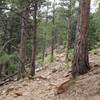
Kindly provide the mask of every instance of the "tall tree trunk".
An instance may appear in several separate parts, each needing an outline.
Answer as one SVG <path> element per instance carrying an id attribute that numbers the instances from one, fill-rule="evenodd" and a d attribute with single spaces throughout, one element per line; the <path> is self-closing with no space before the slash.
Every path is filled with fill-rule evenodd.
<path id="1" fill-rule="evenodd" d="M 54 31 L 52 31 L 52 35 L 51 48 L 51 62 L 55 61 L 54 60 L 54 36 L 53 35 Z"/>
<path id="2" fill-rule="evenodd" d="M 7 48 L 8 50 L 8 54 L 11 54 L 12 50 L 11 47 L 12 43 L 9 43 Z M 12 29 L 13 25 L 9 31 L 9 39 L 10 41 L 13 37 L 12 36 Z"/>
<path id="3" fill-rule="evenodd" d="M 2 74 L 3 64 L 1 62 L 0 64 L 0 80 L 2 76 Z"/>
<path id="4" fill-rule="evenodd" d="M 66 49 L 66 57 L 65 61 L 68 66 L 70 65 L 68 65 L 69 59 L 69 50 L 71 47 L 71 15 L 69 19 L 68 17 L 68 31 L 67 36 Z"/>
<path id="5" fill-rule="evenodd" d="M 37 4 L 37 0 L 34 5 L 34 9 L 33 20 L 33 28 L 32 41 L 33 42 L 32 45 L 32 59 L 31 72 L 31 76 L 34 76 L 35 74 L 35 62 L 36 58 L 35 60 L 36 56 L 36 40 L 37 26 L 37 17 L 36 19 L 37 13 L 37 8 L 38 10 Z"/>
<path id="6" fill-rule="evenodd" d="M 80 4 L 80 13 L 78 21 L 77 29 L 76 40 L 75 46 L 74 57 L 72 63 L 72 72 L 73 78 L 74 78 L 79 75 L 81 75 L 87 73 L 90 69 L 89 63 L 88 50 L 88 34 L 89 20 L 90 4 L 90 0 L 79 0 Z"/>
<path id="7" fill-rule="evenodd" d="M 52 19 L 53 25 L 52 33 L 51 44 L 51 62 L 53 62 L 54 58 L 54 45 L 55 33 L 55 0 L 54 0 L 53 7 L 53 21 Z"/>
<path id="8" fill-rule="evenodd" d="M 21 35 L 20 48 L 19 52 L 20 58 L 22 64 L 20 69 L 20 73 L 22 76 L 20 77 L 24 77 L 25 75 L 24 76 L 25 72 L 25 66 L 27 62 L 27 39 L 28 35 L 27 26 L 28 22 L 27 24 L 28 18 L 28 9 L 27 11 L 23 11 L 22 13 L 21 22 Z"/>
<path id="9" fill-rule="evenodd" d="M 69 50 L 71 47 L 71 21 L 72 13 L 72 9 L 71 0 L 70 1 L 70 3 L 68 9 L 69 9 L 68 20 L 67 19 L 68 23 L 68 30 L 67 28 L 68 31 L 67 36 L 66 49 L 66 58 L 65 61 L 66 59 L 66 64 L 68 64 L 69 60 Z"/>
<path id="10" fill-rule="evenodd" d="M 44 34 L 44 41 L 43 48 L 42 57 L 42 61 L 44 64 L 45 56 L 46 44 L 46 31 Z"/>
<path id="11" fill-rule="evenodd" d="M 44 63 L 45 55 L 46 44 L 47 40 L 46 42 L 47 35 L 46 37 L 47 34 L 47 31 L 45 31 L 44 36 L 44 40 L 43 51 L 42 60 Z M 46 14 L 46 19 L 45 24 L 47 29 L 48 19 L 48 13 L 49 7 L 47 3 L 47 7 L 46 11 L 47 9 Z"/>

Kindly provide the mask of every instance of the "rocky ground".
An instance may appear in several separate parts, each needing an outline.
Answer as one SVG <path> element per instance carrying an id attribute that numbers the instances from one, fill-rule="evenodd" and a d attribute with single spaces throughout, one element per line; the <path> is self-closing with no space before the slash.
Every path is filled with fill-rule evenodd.
<path id="1" fill-rule="evenodd" d="M 90 52 L 90 64 L 92 67 L 90 72 L 84 75 L 79 77 L 75 80 L 69 79 L 71 78 L 69 74 L 68 73 L 70 69 L 71 68 L 66 68 L 64 62 L 65 55 L 64 53 L 56 54 L 57 58 L 55 63 L 54 61 L 54 63 L 45 65 L 45 66 L 41 71 L 37 72 L 35 77 L 33 78 L 35 79 L 29 79 L 27 78 L 23 80 L 17 81 L 19 82 L 14 82 L 8 85 L 3 85 L 5 86 L 0 87 L 0 100 L 100 100 L 100 48 Z"/>

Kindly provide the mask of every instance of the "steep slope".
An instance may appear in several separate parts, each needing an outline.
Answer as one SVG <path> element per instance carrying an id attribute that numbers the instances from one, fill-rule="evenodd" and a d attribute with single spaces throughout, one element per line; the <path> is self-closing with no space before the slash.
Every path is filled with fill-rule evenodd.
<path id="1" fill-rule="evenodd" d="M 6 85 L 2 87 L 0 87 L 0 100 L 100 100 L 100 90 L 99 92 L 100 86 L 100 48 L 99 48 L 90 53 L 90 63 L 92 67 L 90 72 L 82 76 L 81 76 L 75 80 L 70 80 L 70 76 L 68 73 L 70 69 L 71 68 L 67 69 L 64 64 L 64 60 L 65 54 L 63 53 L 55 55 L 57 56 L 56 62 L 55 62 L 51 64 L 45 65 L 45 66 L 41 71 L 37 72 L 37 73 L 34 79 L 29 79 L 27 78 L 23 80 L 17 81 L 19 82 L 12 83 L 8 85 Z"/>

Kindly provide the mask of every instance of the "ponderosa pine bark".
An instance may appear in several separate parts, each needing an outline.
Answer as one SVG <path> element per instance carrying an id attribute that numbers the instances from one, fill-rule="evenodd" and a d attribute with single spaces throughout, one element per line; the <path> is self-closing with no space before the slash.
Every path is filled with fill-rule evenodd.
<path id="1" fill-rule="evenodd" d="M 73 78 L 78 77 L 76 76 L 81 75 L 87 73 L 90 69 L 89 63 L 88 50 L 88 33 L 89 21 L 90 5 L 90 0 L 79 0 L 80 5 L 80 9 L 77 27 L 76 40 L 75 47 L 74 56 L 72 64 L 72 72 Z"/>
<path id="2" fill-rule="evenodd" d="M 35 3 L 34 1 L 34 8 L 33 21 L 33 28 L 32 41 L 32 58 L 31 71 L 31 76 L 34 76 L 35 74 L 35 62 L 36 58 L 35 60 L 36 56 L 36 40 L 37 26 L 37 17 L 36 19 L 38 6 L 37 4 L 37 0 Z"/>

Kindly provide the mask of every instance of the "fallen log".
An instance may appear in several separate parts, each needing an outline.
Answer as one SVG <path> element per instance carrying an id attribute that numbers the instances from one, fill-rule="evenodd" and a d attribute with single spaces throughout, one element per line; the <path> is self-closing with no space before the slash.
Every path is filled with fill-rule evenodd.
<path id="1" fill-rule="evenodd" d="M 8 82 L 13 81 L 11 78 L 17 75 L 19 73 L 17 72 L 1 80 L 0 81 L 0 86 L 1 86 L 7 83 Z"/>

